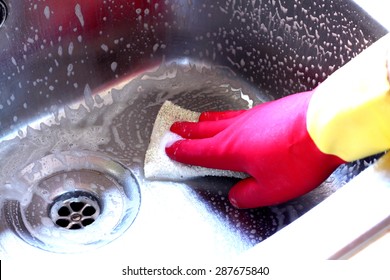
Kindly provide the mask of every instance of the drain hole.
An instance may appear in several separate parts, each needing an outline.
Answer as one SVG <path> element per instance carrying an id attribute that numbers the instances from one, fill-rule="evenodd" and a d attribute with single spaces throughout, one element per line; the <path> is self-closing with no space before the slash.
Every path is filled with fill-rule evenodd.
<path id="1" fill-rule="evenodd" d="M 70 222 L 69 220 L 63 219 L 58 219 L 56 222 L 57 225 L 61 227 L 64 227 L 65 228 L 69 226 Z"/>
<path id="2" fill-rule="evenodd" d="M 68 208 L 69 207 L 64 207 L 66 206 L 62 207 L 58 210 L 58 215 L 61 216 L 69 216 L 71 212 L 70 211 Z"/>
<path id="3" fill-rule="evenodd" d="M 51 217 L 53 221 L 57 226 L 68 229 L 74 230 L 81 229 L 94 223 L 100 214 L 100 208 L 96 198 L 92 194 L 84 192 L 72 192 L 64 194 L 57 198 L 51 208 Z"/>
<path id="4" fill-rule="evenodd" d="M 96 213 L 96 209 L 95 208 L 91 206 L 87 206 L 82 212 L 83 215 L 86 216 L 91 216 L 95 214 Z"/>
<path id="5" fill-rule="evenodd" d="M 84 227 L 89 225 L 93 223 L 95 220 L 91 218 L 89 218 L 84 220 L 83 219 L 82 224 Z"/>
<path id="6" fill-rule="evenodd" d="M 70 206 L 73 211 L 78 212 L 82 210 L 82 209 L 85 205 L 85 203 L 81 202 L 74 202 L 70 203 Z"/>
<path id="7" fill-rule="evenodd" d="M 83 227 L 79 224 L 73 224 L 69 229 L 75 230 L 76 229 L 80 229 Z"/>

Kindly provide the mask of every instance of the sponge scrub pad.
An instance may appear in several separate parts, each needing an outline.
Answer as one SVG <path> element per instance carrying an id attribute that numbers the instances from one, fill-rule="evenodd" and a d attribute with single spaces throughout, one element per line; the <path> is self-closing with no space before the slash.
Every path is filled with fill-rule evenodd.
<path id="1" fill-rule="evenodd" d="M 248 177 L 243 173 L 224 170 L 213 169 L 183 164 L 172 160 L 165 154 L 165 148 L 178 140 L 183 139 L 178 135 L 170 131 L 170 128 L 173 123 L 179 121 L 189 121 L 194 122 L 198 121 L 200 114 L 180 107 L 169 101 L 165 101 L 160 110 L 157 116 L 154 124 L 150 141 L 145 157 L 144 168 L 144 174 L 146 179 L 155 180 L 161 180 L 178 181 L 205 176 L 220 176 L 242 178 Z"/>

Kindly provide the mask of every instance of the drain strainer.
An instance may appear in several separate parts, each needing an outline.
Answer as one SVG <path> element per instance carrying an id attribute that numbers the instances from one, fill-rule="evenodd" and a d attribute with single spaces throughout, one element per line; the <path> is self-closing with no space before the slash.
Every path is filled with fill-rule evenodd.
<path id="1" fill-rule="evenodd" d="M 28 200 L 5 202 L 4 211 L 7 222 L 17 235 L 31 245 L 51 252 L 68 253 L 79 252 L 104 245 L 115 239 L 128 229 L 136 217 L 140 206 L 140 194 L 138 182 L 129 170 L 119 163 L 103 155 L 87 152 L 65 152 L 49 155 L 23 169 L 20 175 L 19 183 L 29 187 L 27 188 L 30 195 Z"/>
<path id="2" fill-rule="evenodd" d="M 77 229 L 81 229 L 92 224 L 99 216 L 100 212 L 100 208 L 97 197 L 96 199 L 93 194 L 89 193 L 76 191 L 77 192 L 70 192 L 60 196 L 53 205 L 50 212 L 50 216 L 54 223 L 59 226 L 64 228 L 73 230 Z"/>

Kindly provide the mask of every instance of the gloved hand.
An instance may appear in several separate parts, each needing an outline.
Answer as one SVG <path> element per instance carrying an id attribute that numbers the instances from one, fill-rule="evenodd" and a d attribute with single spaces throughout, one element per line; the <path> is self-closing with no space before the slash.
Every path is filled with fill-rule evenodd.
<path id="1" fill-rule="evenodd" d="M 198 123 L 174 123 L 170 130 L 188 139 L 176 142 L 165 150 L 167 155 L 173 159 L 183 163 L 213 168 L 245 172 L 251 176 L 239 182 L 230 190 L 229 197 L 232 204 L 240 208 L 249 208 L 277 204 L 299 196 L 318 186 L 342 163 L 352 161 L 390 149 L 390 33 L 378 41 L 333 74 L 313 91 L 294 94 L 278 100 L 262 104 L 250 110 L 214 113 L 210 112 L 203 113 Z"/>
<path id="2" fill-rule="evenodd" d="M 251 176 L 237 183 L 229 192 L 229 201 L 238 208 L 250 208 L 281 203 L 304 194 L 318 186 L 344 161 L 335 156 L 325 154 L 320 151 L 310 137 L 306 128 L 306 115 L 308 104 L 313 92 L 303 92 L 274 101 L 262 104 L 246 111 L 208 112 L 202 113 L 198 123 L 180 122 L 172 124 L 171 131 L 187 139 L 176 142 L 165 150 L 168 156 L 182 163 L 212 168 L 245 172 Z"/>

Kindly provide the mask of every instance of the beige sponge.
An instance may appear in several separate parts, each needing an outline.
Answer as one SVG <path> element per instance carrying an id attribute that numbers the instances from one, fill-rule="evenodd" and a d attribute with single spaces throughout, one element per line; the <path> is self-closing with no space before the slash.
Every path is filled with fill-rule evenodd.
<path id="1" fill-rule="evenodd" d="M 145 178 L 153 180 L 168 180 L 175 181 L 204 176 L 220 176 L 242 178 L 248 177 L 246 174 L 237 172 L 206 168 L 197 166 L 187 165 L 172 160 L 165 154 L 165 147 L 182 138 L 177 134 L 170 132 L 170 128 L 173 123 L 177 121 L 190 121 L 194 122 L 198 121 L 200 113 L 194 112 L 180 107 L 169 101 L 165 101 L 160 110 L 156 118 L 153 129 L 149 145 L 145 155 L 144 170 Z"/>

